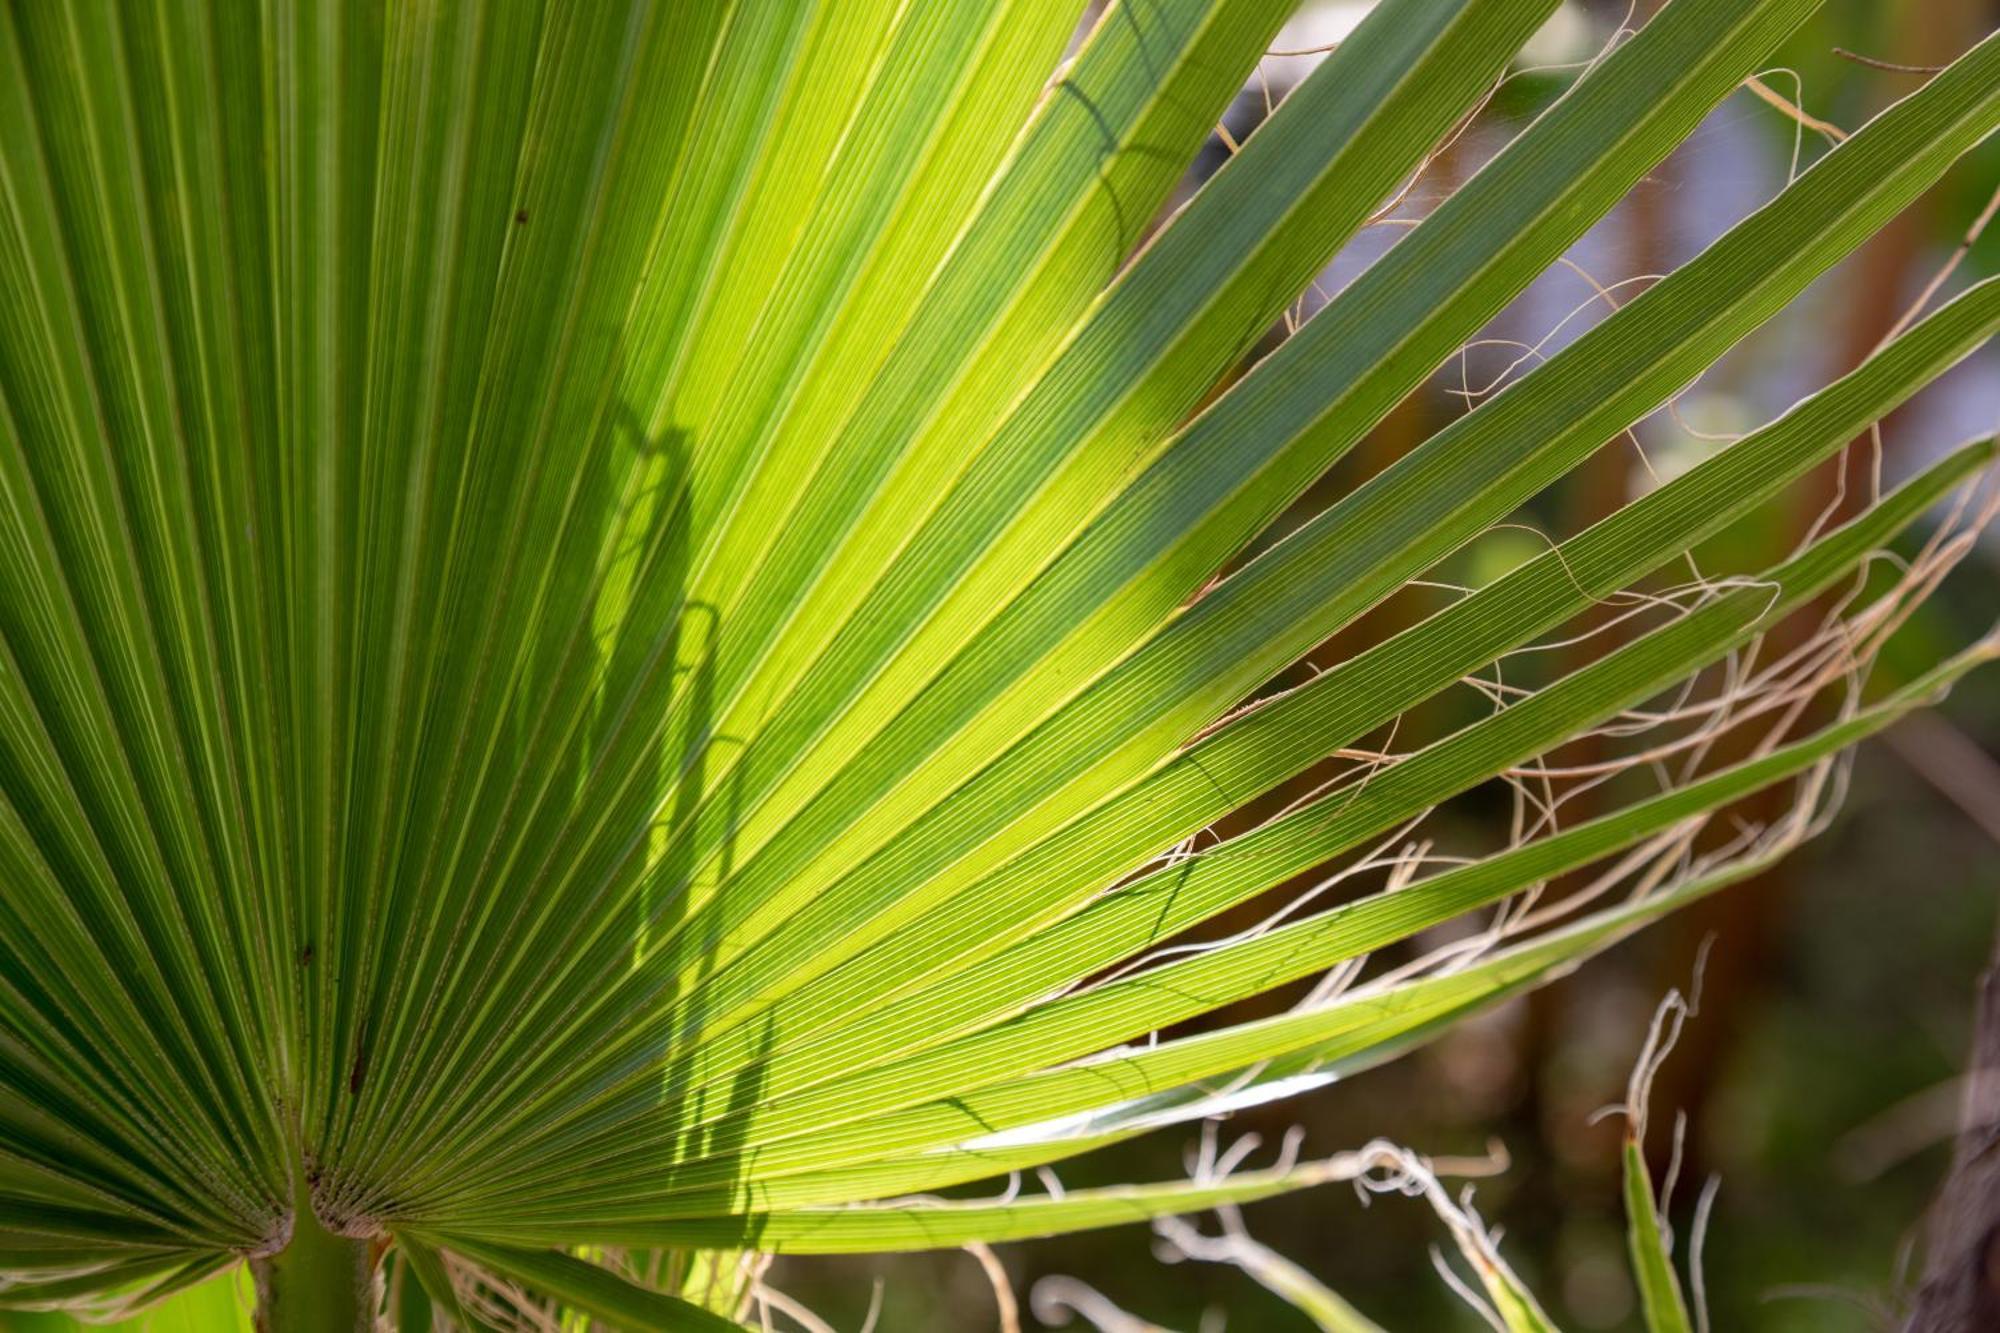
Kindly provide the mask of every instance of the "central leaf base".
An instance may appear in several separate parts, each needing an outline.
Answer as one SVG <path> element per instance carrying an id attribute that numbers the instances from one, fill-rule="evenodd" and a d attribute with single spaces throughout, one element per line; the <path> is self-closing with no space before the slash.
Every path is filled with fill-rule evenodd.
<path id="1" fill-rule="evenodd" d="M 282 1251 L 250 1261 L 256 1290 L 255 1326 L 259 1333 L 365 1333 L 375 1327 L 376 1301 L 372 1242 L 366 1238 L 348 1238 L 329 1231 L 316 1217 L 303 1179 L 296 1187 L 291 1236 Z"/>

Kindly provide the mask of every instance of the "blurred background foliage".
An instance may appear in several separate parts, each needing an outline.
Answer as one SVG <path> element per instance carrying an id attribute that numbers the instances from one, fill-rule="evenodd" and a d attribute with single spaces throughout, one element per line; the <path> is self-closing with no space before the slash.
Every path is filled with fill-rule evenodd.
<path id="1" fill-rule="evenodd" d="M 1661 926 L 1553 987 L 1462 1027 L 1412 1057 L 1296 1100 L 1239 1114 L 1223 1137 L 1254 1130 L 1268 1148 L 1298 1125 L 1312 1154 L 1388 1136 L 1427 1155 L 1480 1154 L 1503 1144 L 1508 1169 L 1478 1183 L 1477 1205 L 1553 1318 L 1566 1329 L 1637 1328 L 1619 1192 L 1619 1123 L 1590 1117 L 1619 1099 L 1658 997 L 1688 979 L 1707 940 L 1701 1009 L 1662 1071 L 1653 1099 L 1656 1126 L 1686 1112 L 1685 1153 L 1671 1215 L 1685 1236 L 1701 1181 L 1721 1176 L 1703 1263 L 1714 1329 L 1828 1333 L 1895 1327 L 1915 1278 L 1910 1252 L 1948 1159 L 1975 979 L 1991 953 L 2000 888 L 2000 672 L 1968 679 L 1942 708 L 1861 747 L 1839 821 L 1776 871 Z M 2000 177 L 2000 141 L 1991 140 L 1942 185 L 1660 415 L 1431 576 L 1445 584 L 1480 585 L 1543 547 L 1542 533 L 1569 534 L 1715 446 L 1700 436 L 1746 431 L 1859 362 L 1953 257 Z M 1487 336 L 1390 417 L 1350 462 L 1365 476 L 1423 437 L 1522 357 L 1521 343 L 1549 352 L 1584 330 L 1614 300 L 1690 257 L 1826 150 L 1827 136 L 1740 90 L 1670 160 L 1497 321 Z M 1390 1330 L 1484 1328 L 1437 1276 L 1431 1251 L 1450 1242 L 1424 1202 L 1328 1189 L 1259 1204 L 1244 1214 L 1252 1236 L 1298 1263 Z M 1940 65 L 2000 23 L 1995 0 L 1830 0 L 1767 73 L 1765 86 L 1833 127 L 1852 130 L 1925 77 L 1899 68 Z M 1310 1330 L 1311 1321 L 1229 1265 L 1164 1261 L 1150 1232 L 1129 1228 L 999 1249 L 1023 1328 L 1040 1328 L 1030 1296 L 1076 1278 L 1136 1317 L 1178 1329 Z M 994 1290 L 974 1256 L 945 1251 L 885 1259 L 783 1259 L 768 1279 L 839 1330 L 862 1328 L 876 1302 L 878 1330 L 999 1327 Z M 1476 123 L 1435 161 L 1394 212 L 1418 218 L 1557 95 L 1628 17 L 1644 17 L 1650 0 L 1568 0 Z M 1988 346 L 1890 419 L 1880 432 L 1879 467 L 1886 484 L 1906 477 L 1954 443 L 2000 425 L 2000 348 Z M 1742 567 L 1777 556 L 1876 468 L 1876 441 L 1862 440 L 1847 462 L 1700 553 L 1705 567 Z M 1992 536 L 1903 635 L 1901 660 L 1916 662 L 1987 631 L 2000 608 L 2000 542 Z M 1064 1166 L 1065 1187 L 1161 1177 L 1183 1170 L 1184 1138 L 1167 1132 Z M 1318 56 L 1269 57 L 1189 180 L 1214 169 Z M 1366 4 L 1308 3 L 1277 49 L 1302 52 L 1336 41 Z M 1450 834 L 1476 844 L 1503 836 L 1509 802 L 1488 792 L 1448 811 Z M 1387 222 L 1337 256 L 1320 285 L 1337 291 L 1401 233 Z M 1941 291 L 2000 270 L 2000 225 L 1972 244 Z M 1418 590 L 1351 633 L 1373 638 L 1444 604 Z M 1340 470 L 1300 503 L 1303 518 L 1352 481 Z M 1401 744 L 1450 718 L 1406 718 Z M 1315 656 L 1335 661 L 1355 645 L 1337 640 Z M 1286 990 L 1259 1002 L 1274 1010 L 1296 997 Z"/>

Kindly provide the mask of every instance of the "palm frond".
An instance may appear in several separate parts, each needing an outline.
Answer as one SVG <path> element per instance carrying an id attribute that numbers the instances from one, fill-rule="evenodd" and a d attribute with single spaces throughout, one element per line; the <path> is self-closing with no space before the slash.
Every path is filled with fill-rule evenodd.
<path id="1" fill-rule="evenodd" d="M 1668 401 L 1866 240 L 2000 125 L 2000 37 L 1987 40 L 1854 134 L 1713 245 L 1408 453 L 1300 518 L 1300 498 L 1659 163 L 1813 11 L 1816 0 L 1674 0 L 1274 349 L 1266 334 L 1477 110 L 1555 0 L 1384 0 L 1190 198 L 1175 187 L 1287 14 L 1255 0 L 1113 3 L 1069 52 L 1076 0 L 94 5 L 0 5 L 0 1306 L 119 1312 L 214 1298 L 205 1280 L 250 1258 L 270 1296 L 313 1238 L 368 1269 L 393 1245 L 399 1301 L 471 1327 L 456 1263 L 621 1328 L 713 1328 L 733 1314 L 637 1280 L 589 1247 L 862 1252 L 1040 1235 L 1246 1200 L 1338 1176 L 1329 1162 L 1054 1197 L 914 1202 L 908 1197 L 1057 1161 L 1138 1132 L 1311 1087 L 1388 1057 L 1781 856 L 1826 813 L 1842 752 L 1996 654 L 1991 638 L 1892 692 L 1865 690 L 1872 655 L 1964 551 L 1985 514 L 1993 441 L 1973 441 L 1771 567 L 1673 583 L 1675 562 L 1818 465 L 2000 329 L 2000 284 L 1975 284 L 1774 422 L 1400 632 L 1352 641 L 1358 623 Z M 1663 779 L 1571 824 L 1552 796 L 1511 844 L 1442 868 L 1412 829 L 1436 806 L 1490 781 L 1554 791 L 1566 742 L 1609 728 Z M 1618 642 L 1520 689 L 1500 667 L 1602 605 L 1622 609 Z M 1794 812 L 1737 838 L 1706 832 L 1718 807 L 1787 782 Z M 1324 980 L 1282 1015 L 1187 1028 L 1234 1002 L 1310 976 Z M 1483 710 L 1394 750 L 1398 718 L 1444 716 L 1463 681 L 1484 682 Z M 1252 932 L 1195 937 L 1304 875 L 1320 880 Z M 1485 929 L 1442 955 L 1403 948 L 1427 928 L 1484 910 Z M 1953 502 L 1895 575 L 1879 552 Z M 1285 675 L 1343 631 L 1341 661 Z M 1551 899 L 1552 879 L 1596 867 L 1587 890 Z"/>

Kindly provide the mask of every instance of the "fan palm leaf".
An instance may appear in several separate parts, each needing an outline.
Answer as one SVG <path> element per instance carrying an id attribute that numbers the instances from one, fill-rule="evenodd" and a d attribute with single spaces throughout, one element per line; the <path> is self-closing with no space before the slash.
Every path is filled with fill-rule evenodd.
<path id="1" fill-rule="evenodd" d="M 1273 351 L 1264 333 L 1480 104 L 1554 0 L 1384 0 L 1162 226 L 1175 185 L 1287 14 L 1262 0 L 1113 3 L 1068 54 L 1075 0 L 97 4 L 0 6 L 0 1304 L 143 1310 L 250 1260 L 265 1327 L 356 1328 L 375 1318 L 385 1248 L 409 1308 L 472 1324 L 498 1283 L 624 1328 L 722 1327 L 733 1304 L 642 1279 L 624 1251 L 860 1252 L 1034 1236 L 1264 1196 L 1331 1177 L 1328 1163 L 1047 1197 L 911 1201 L 1374 1064 L 1780 856 L 1822 812 L 1839 754 L 1994 654 L 1989 640 L 1886 694 L 1841 693 L 1969 540 L 1965 509 L 1886 582 L 1871 558 L 1991 464 L 1991 441 L 1971 442 L 1772 567 L 1675 587 L 1663 572 L 1878 421 L 2000 326 L 2000 285 L 1976 284 L 1792 410 L 1520 567 L 1302 680 L 1282 674 L 1622 435 L 1849 254 L 2000 124 L 2000 39 L 1986 41 L 1844 142 L 1705 251 L 1419 446 L 1298 521 L 1299 498 L 1658 163 L 1816 8 L 1813 0 L 1674 0 Z M 1512 845 L 1434 872 L 1404 831 L 1457 793 L 1532 772 L 1579 734 L 1653 723 L 1669 756 L 1700 761 L 1725 732 L 1759 737 L 1581 821 L 1535 820 Z M 1615 644 L 1393 754 L 1384 729 L 1606 602 L 1637 608 Z M 1194 948 L 1160 948 L 1308 873 L 1390 862 L 1388 887 Z M 1716 808 L 1780 782 L 1798 788 L 1794 814 L 1732 842 L 1697 841 Z M 1361 974 L 1367 956 L 1489 907 L 1470 943 Z M 1176 1026 L 1316 975 L 1328 981 L 1276 1016 Z M 1545 902 L 1551 879 L 1597 865 L 1592 892 Z"/>

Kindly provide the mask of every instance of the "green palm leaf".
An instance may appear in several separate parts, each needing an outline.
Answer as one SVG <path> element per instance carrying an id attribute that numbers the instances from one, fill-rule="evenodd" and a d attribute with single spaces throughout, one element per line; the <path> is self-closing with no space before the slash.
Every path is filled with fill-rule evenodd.
<path id="1" fill-rule="evenodd" d="M 1812 825 L 1840 753 L 1994 655 L 1989 641 L 1880 698 L 1841 691 L 1966 545 L 1964 514 L 1889 579 L 1872 556 L 1991 465 L 1992 443 L 1971 443 L 1772 568 L 1673 589 L 1662 571 L 1782 490 L 2000 329 L 2000 285 L 1976 285 L 1788 413 L 1527 564 L 1280 694 L 1259 691 L 1645 417 L 1842 259 L 2000 124 L 2000 39 L 1988 40 L 1853 136 L 1708 250 L 1404 457 L 1275 539 L 1294 502 L 1659 162 L 1815 8 L 1814 0 L 1674 0 L 1286 342 L 1253 355 L 1298 294 L 1477 107 L 1554 0 L 1385 0 L 1164 225 L 1174 186 L 1287 14 L 1255 0 L 1114 3 L 1065 59 L 1075 0 L 101 5 L 0 5 L 0 1307 L 231 1320 L 245 1258 L 273 1328 L 361 1328 L 386 1299 L 409 1322 L 484 1323 L 494 1289 L 628 1329 L 726 1326 L 739 1303 L 591 1249 L 871 1251 L 1040 1235 L 1258 1198 L 1337 1176 L 1326 1162 L 1051 1197 L 912 1203 L 907 1196 L 1030 1167 L 1372 1064 L 1777 857 Z M 1575 736 L 1652 726 L 1677 762 L 1665 784 L 1438 872 L 1394 847 L 1428 810 L 1486 781 L 1521 781 Z M 1654 610 L 1596 658 L 1329 780 L 1327 763 L 1385 730 L 1634 587 Z M 1161 948 L 1304 874 L 1355 874 L 1391 862 L 1389 887 L 1225 940 Z M 1696 837 L 1717 807 L 1781 781 L 1798 785 L 1797 815 L 1734 843 Z M 1249 996 L 1324 973 L 1311 998 L 1278 1017 L 1155 1036 Z M 1369 954 L 1488 908 L 1477 947 L 1363 971 Z M 1551 878 L 1598 866 L 1594 894 L 1548 903 Z M 1656 701 L 1693 679 L 1712 691 L 1664 720 Z M 1257 801 L 1250 826 L 1219 842 L 1203 832 Z M 1702 762 L 1724 732 L 1762 738 Z"/>

